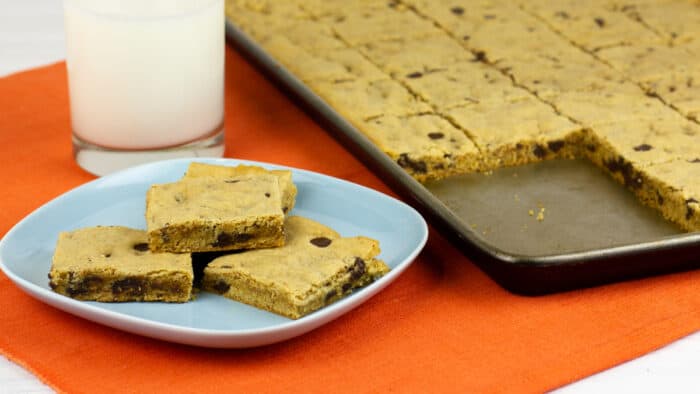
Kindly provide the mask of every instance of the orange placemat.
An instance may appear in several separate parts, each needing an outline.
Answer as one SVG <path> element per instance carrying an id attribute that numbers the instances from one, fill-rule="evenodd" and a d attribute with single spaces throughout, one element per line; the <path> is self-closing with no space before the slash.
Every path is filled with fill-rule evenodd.
<path id="1" fill-rule="evenodd" d="M 691 272 L 536 298 L 515 296 L 501 289 L 440 236 L 432 231 L 427 247 L 414 264 L 393 285 L 351 313 L 304 336 L 279 344 L 249 350 L 214 350 L 183 346 L 140 337 L 91 323 L 45 305 L 22 293 L 0 273 L 0 352 L 30 370 L 55 389 L 71 393 L 110 392 L 354 392 L 538 392 L 551 389 L 638 356 L 700 329 L 700 272 Z M 75 165 L 71 153 L 65 64 L 58 64 L 0 79 L 0 234 L 5 234 L 14 223 L 51 198 L 93 178 Z M 385 185 L 233 51 L 227 48 L 227 156 L 279 163 L 313 170 L 354 181 L 390 193 Z"/>

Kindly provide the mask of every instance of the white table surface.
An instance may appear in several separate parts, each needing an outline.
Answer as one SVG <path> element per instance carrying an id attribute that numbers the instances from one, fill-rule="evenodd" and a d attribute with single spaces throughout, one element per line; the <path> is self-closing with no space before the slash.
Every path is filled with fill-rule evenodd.
<path id="1" fill-rule="evenodd" d="M 582 393 L 619 392 L 642 393 L 673 393 L 700 392 L 700 332 L 675 342 L 661 349 L 557 390 L 558 393 Z M 63 34 L 62 5 L 61 0 L 0 0 L 0 77 L 19 71 L 47 64 L 64 59 L 65 53 Z M 0 355 L 0 394 L 8 393 L 50 393 L 54 391 L 41 382 L 32 374 Z"/>

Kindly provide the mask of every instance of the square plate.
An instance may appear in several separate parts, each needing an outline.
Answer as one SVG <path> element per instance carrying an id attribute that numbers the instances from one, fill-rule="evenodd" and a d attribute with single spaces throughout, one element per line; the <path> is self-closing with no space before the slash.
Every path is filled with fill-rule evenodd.
<path id="1" fill-rule="evenodd" d="M 308 217 L 329 226 L 344 236 L 364 235 L 379 240 L 382 251 L 379 257 L 392 269 L 389 273 L 367 287 L 358 290 L 333 304 L 297 320 L 292 320 L 208 292 L 200 292 L 195 300 L 181 304 L 131 302 L 127 303 L 105 303 L 78 301 L 50 291 L 47 278 L 55 245 L 59 232 L 95 225 L 120 225 L 145 229 L 145 194 L 151 184 L 176 181 L 183 175 L 192 159 L 177 159 L 142 165 L 100 178 L 69 191 L 44 205 L 15 225 L 0 242 L 0 267 L 15 284 L 31 296 L 62 310 L 98 323 L 137 334 L 173 342 L 199 346 L 229 348 L 260 346 L 288 339 L 310 331 L 350 311 L 390 284 L 408 267 L 426 243 L 428 233 L 426 221 L 414 209 L 400 201 L 369 188 L 328 176 L 304 170 L 257 162 L 228 159 L 195 159 L 200 162 L 222 165 L 257 165 L 270 169 L 290 169 L 298 191 L 296 206 L 290 214 Z"/>

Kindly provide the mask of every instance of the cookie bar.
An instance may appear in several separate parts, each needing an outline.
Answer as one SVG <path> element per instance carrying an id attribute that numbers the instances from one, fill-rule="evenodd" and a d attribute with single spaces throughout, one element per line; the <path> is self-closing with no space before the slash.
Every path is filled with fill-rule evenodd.
<path id="1" fill-rule="evenodd" d="M 193 276 L 190 254 L 154 253 L 150 252 L 148 246 L 148 237 L 146 231 L 119 226 L 98 226 L 60 233 L 53 258 L 49 278 L 49 284 L 53 291 L 80 300 L 87 300 L 107 302 L 148 301 L 179 302 L 187 302 L 191 296 Z"/>
<path id="2" fill-rule="evenodd" d="M 636 20 L 623 13 L 616 10 L 612 7 L 591 7 L 591 3 L 576 1 L 561 1 L 554 4 L 549 0 L 523 2 L 523 6 L 529 11 L 541 18 L 555 30 L 564 32 L 573 42 L 589 51 L 596 51 L 600 49 L 618 46 L 627 46 L 633 44 L 652 44 L 662 42 L 662 38 Z"/>
<path id="3" fill-rule="evenodd" d="M 342 237 L 333 230 L 313 220 L 297 216 L 290 216 L 286 220 L 287 237 L 285 245 L 280 248 L 254 250 L 220 257 L 212 261 L 205 269 L 202 283 L 203 289 L 220 294 L 232 299 L 294 319 L 302 317 L 347 295 L 354 289 L 369 284 L 389 271 L 385 263 L 376 258 L 380 251 L 378 241 L 364 237 Z"/>
<path id="4" fill-rule="evenodd" d="M 651 166 L 644 171 L 644 175 L 640 178 L 639 187 L 637 194 L 644 203 L 659 210 L 665 218 L 680 225 L 685 231 L 695 231 L 700 229 L 700 183 L 696 180 L 700 179 L 700 153 L 698 156 L 681 159 L 674 161 Z"/>
<path id="5" fill-rule="evenodd" d="M 385 41 L 370 42 L 356 48 L 364 55 L 386 73 L 392 76 L 406 76 L 413 73 L 426 73 L 441 69 L 451 64 L 473 60 L 474 55 L 465 50 L 460 44 L 450 37 L 445 35 L 433 35 L 414 39 L 400 39 Z"/>
<path id="6" fill-rule="evenodd" d="M 511 103 L 480 103 L 451 109 L 447 112 L 457 125 L 467 132 L 481 152 L 482 170 L 490 170 L 505 166 L 519 165 L 551 158 L 574 158 L 577 153 L 579 136 L 583 127 L 556 113 L 553 109 L 532 97 L 528 97 Z"/>
<path id="7" fill-rule="evenodd" d="M 314 51 L 304 49 L 293 43 L 285 36 L 278 35 L 271 38 L 264 43 L 264 48 L 280 62 L 293 74 L 303 81 L 330 81 L 334 82 L 360 79 L 371 80 L 386 79 L 386 75 L 373 64 L 363 57 L 358 51 L 348 48 L 342 48 Z"/>
<path id="8" fill-rule="evenodd" d="M 381 149 L 408 173 L 418 180 L 438 179 L 456 174 L 477 171 L 480 167 L 479 156 L 479 150 L 466 135 L 447 120 L 435 114 L 423 114 L 423 115 L 403 117 L 393 116 L 382 116 L 367 121 L 359 125 L 369 139 Z"/>
<path id="9" fill-rule="evenodd" d="M 412 72 L 405 75 L 400 75 L 396 77 L 426 102 L 442 110 L 484 102 L 511 102 L 531 96 L 529 92 L 521 88 L 514 86 L 511 80 L 496 69 L 480 62 L 465 62 L 449 65 L 440 69 L 423 72 Z"/>
<path id="10" fill-rule="evenodd" d="M 179 182 L 153 185 L 147 192 L 146 201 L 146 219 L 150 250 L 157 252 L 199 252 L 272 247 L 284 245 L 284 216 L 278 178 L 273 175 L 261 175 L 253 177 L 238 179 L 223 179 L 207 177 L 199 179 L 186 179 Z"/>
<path id="11" fill-rule="evenodd" d="M 327 19 L 328 23 L 332 25 L 334 30 L 348 45 L 353 47 L 372 42 L 400 39 L 407 39 L 411 40 L 426 36 L 440 34 L 440 30 L 431 22 L 420 17 L 410 10 L 404 7 L 392 6 L 392 2 L 384 2 L 384 8 L 374 8 L 368 11 L 363 9 L 359 10 L 351 9 L 347 10 L 342 6 L 338 9 L 342 14 Z"/>
<path id="12" fill-rule="evenodd" d="M 385 115 L 410 115 L 423 113 L 431 111 L 431 107 L 420 99 L 412 95 L 409 90 L 395 80 L 390 79 L 372 80 L 359 79 L 357 80 L 327 81 L 313 81 L 309 83 L 310 87 L 333 108 L 337 108 L 340 113 L 352 122 L 357 122 Z"/>
<path id="13" fill-rule="evenodd" d="M 286 213 L 292 210 L 295 204 L 297 189 L 292 179 L 292 172 L 289 170 L 268 170 L 262 167 L 249 165 L 227 166 L 207 164 L 206 163 L 192 162 L 188 167 L 183 179 L 204 178 L 210 177 L 217 178 L 222 178 L 230 180 L 241 179 L 252 176 L 269 175 L 277 176 L 281 193 L 282 211 Z"/>

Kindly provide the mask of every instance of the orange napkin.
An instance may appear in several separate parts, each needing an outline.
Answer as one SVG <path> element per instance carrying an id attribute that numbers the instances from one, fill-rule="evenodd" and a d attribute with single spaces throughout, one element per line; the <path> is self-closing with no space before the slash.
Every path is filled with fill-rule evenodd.
<path id="1" fill-rule="evenodd" d="M 427 247 L 414 264 L 391 286 L 352 312 L 304 336 L 278 344 L 247 350 L 213 350 L 178 345 L 140 337 L 89 322 L 40 303 L 17 289 L 4 275 L 0 275 L 0 352 L 33 372 L 55 389 L 71 393 L 110 392 L 342 392 L 539 392 L 554 388 L 641 355 L 700 329 L 700 272 L 683 273 L 536 298 L 516 296 L 501 289 L 439 235 L 432 231 Z M 74 163 L 71 152 L 65 65 L 61 63 L 0 80 L 0 234 L 46 201 L 93 178 Z M 384 184 L 232 50 L 227 49 L 227 156 L 271 162 L 304 168 L 351 180 L 390 193 Z"/>

